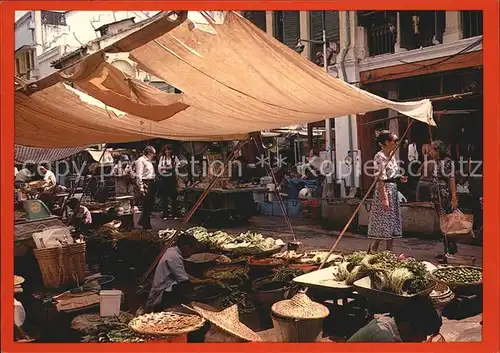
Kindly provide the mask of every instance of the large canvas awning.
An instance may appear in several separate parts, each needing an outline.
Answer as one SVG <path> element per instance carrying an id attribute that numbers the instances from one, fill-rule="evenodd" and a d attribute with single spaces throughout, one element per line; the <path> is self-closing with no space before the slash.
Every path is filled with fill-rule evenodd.
<path id="1" fill-rule="evenodd" d="M 18 91 L 16 95 L 16 143 L 45 147 L 71 147 L 106 142 L 124 142 L 156 137 L 190 141 L 237 140 L 253 132 L 389 108 L 419 121 L 433 125 L 431 101 L 427 100 L 400 103 L 384 99 L 330 76 L 322 69 L 259 29 L 235 12 L 227 12 L 223 23 L 216 23 L 207 16 L 197 13 L 201 20 L 188 20 L 162 34 L 147 34 L 152 39 L 139 46 L 128 46 L 130 58 L 137 63 L 139 68 L 182 90 L 182 95 L 165 93 L 127 76 L 105 62 L 102 53 L 92 54 L 76 66 L 53 75 L 38 85 L 34 93 Z M 162 29 L 145 26 L 138 31 L 159 31 Z M 78 92 L 63 84 L 62 79 L 71 82 Z M 91 103 L 85 96 L 91 96 L 103 105 Z M 113 107 L 121 112 L 111 111 Z"/>

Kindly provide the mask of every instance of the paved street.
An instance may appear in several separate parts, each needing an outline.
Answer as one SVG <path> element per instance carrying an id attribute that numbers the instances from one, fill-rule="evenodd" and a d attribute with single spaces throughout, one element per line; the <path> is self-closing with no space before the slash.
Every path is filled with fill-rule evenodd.
<path id="1" fill-rule="evenodd" d="M 304 249 L 330 249 L 333 244 L 336 240 L 339 233 L 338 231 L 327 230 L 323 228 L 315 221 L 303 218 L 291 219 L 293 231 L 298 240 L 303 243 Z M 397 254 L 402 253 L 406 255 L 414 257 L 420 260 L 436 263 L 436 255 L 443 253 L 443 244 L 441 240 L 437 239 L 426 239 L 423 235 L 421 238 L 405 237 L 394 242 L 394 249 Z M 238 234 L 247 230 L 258 231 L 265 235 L 281 239 L 286 242 L 293 240 L 293 236 L 283 217 L 263 216 L 258 215 L 252 218 L 247 226 L 243 227 L 231 228 L 226 229 L 227 232 Z M 363 234 L 346 233 L 339 243 L 338 251 L 367 250 L 370 243 Z M 477 265 L 481 267 L 482 261 L 482 247 L 463 244 L 459 244 L 459 255 L 472 256 L 477 259 Z M 154 229 L 174 228 L 180 224 L 180 221 L 163 221 L 159 214 L 155 214 L 152 219 L 152 225 Z M 140 214 L 135 214 L 136 223 Z M 192 224 L 189 226 L 194 226 L 197 224 Z M 381 243 L 382 250 L 384 245 Z"/>

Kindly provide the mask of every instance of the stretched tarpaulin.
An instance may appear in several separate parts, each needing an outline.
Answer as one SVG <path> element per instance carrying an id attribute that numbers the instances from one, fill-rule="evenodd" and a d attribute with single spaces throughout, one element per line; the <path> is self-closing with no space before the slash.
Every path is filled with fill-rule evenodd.
<path id="1" fill-rule="evenodd" d="M 41 148 L 24 146 L 15 144 L 15 157 L 14 159 L 16 164 L 27 164 L 50 163 L 64 159 L 74 155 L 86 149 L 88 146 L 69 148 Z"/>
<path id="2" fill-rule="evenodd" d="M 333 77 L 317 66 L 256 27 L 237 13 L 228 12 L 222 25 L 212 23 L 213 31 L 206 31 L 190 24 L 189 20 L 155 40 L 132 51 L 129 57 L 139 64 L 139 68 L 165 80 L 186 93 L 185 103 L 191 106 L 163 123 L 171 129 L 176 129 L 178 123 L 200 118 L 189 114 L 191 107 L 218 114 L 220 130 L 231 129 L 228 133 L 241 133 L 317 121 L 327 118 L 343 116 L 390 108 L 417 120 L 434 125 L 431 102 L 427 100 L 399 103 L 379 97 Z M 214 133 L 201 118 L 195 122 L 201 137 Z"/>
<path id="3" fill-rule="evenodd" d="M 182 102 L 187 108 L 158 123 L 141 119 L 129 114 L 121 117 L 119 121 L 113 116 L 109 125 L 101 111 L 99 120 L 95 111 L 91 116 L 75 108 L 82 103 L 72 102 L 72 116 L 81 125 L 70 127 L 59 111 L 50 121 L 48 112 L 42 113 L 43 127 L 35 114 L 41 114 L 36 106 L 40 101 L 27 101 L 25 97 L 16 97 L 25 110 L 16 108 L 16 140 L 26 138 L 18 126 L 17 120 L 23 120 L 24 126 L 36 131 L 29 140 L 33 143 L 58 147 L 72 146 L 104 142 L 124 142 L 157 137 L 189 141 L 232 140 L 242 139 L 250 132 L 271 129 L 382 109 L 390 108 L 415 119 L 433 125 L 431 104 L 429 100 L 400 103 L 387 100 L 348 84 L 329 75 L 320 68 L 262 31 L 234 12 L 229 12 L 222 24 L 200 24 L 187 21 L 164 35 L 148 35 L 156 38 L 130 51 L 130 57 L 138 63 L 140 68 L 184 91 Z M 50 144 L 38 133 L 52 125 L 63 127 L 67 135 L 61 141 L 49 130 Z M 31 95 L 44 95 L 44 100 L 52 100 L 51 109 L 57 109 L 63 100 L 55 94 L 45 93 L 50 87 Z M 118 88 L 113 88 L 113 95 L 120 95 Z M 98 92 L 87 91 L 98 98 Z M 105 106 L 106 114 L 109 108 L 110 104 Z"/>
<path id="4" fill-rule="evenodd" d="M 143 140 L 155 137 L 169 138 L 169 128 L 156 122 L 124 114 L 112 108 L 106 107 L 101 103 L 91 97 L 64 84 L 59 83 L 27 96 L 21 92 L 15 92 L 15 143 L 26 146 L 50 148 L 71 147 L 106 142 L 125 142 Z M 223 140 L 228 138 L 224 136 L 219 137 Z M 178 139 L 187 137 L 180 135 Z"/>
<path id="5" fill-rule="evenodd" d="M 95 57 L 101 57 L 106 53 L 119 53 L 128 52 L 147 43 L 168 32 L 186 20 L 188 13 L 187 11 L 163 11 L 148 19 L 137 23 L 116 34 L 103 36 L 82 46 L 79 50 L 83 53 L 89 54 L 63 70 L 71 70 L 72 66 L 82 64 L 85 66 L 95 64 Z M 30 94 L 61 82 L 61 77 L 60 72 L 55 72 L 23 88 L 25 94 Z M 97 46 L 98 50 L 93 49 Z M 104 48 L 100 47 L 104 44 Z"/>
<path id="6" fill-rule="evenodd" d="M 167 119 L 188 107 L 183 101 L 184 94 L 175 94 L 162 91 L 137 79 L 130 77 L 115 67 L 105 61 L 104 53 L 98 53 L 101 55 L 91 55 L 85 61 L 67 70 L 59 72 L 61 82 L 65 80 L 70 81 L 80 90 L 109 106 L 120 110 L 126 113 L 154 121 L 159 121 Z"/>

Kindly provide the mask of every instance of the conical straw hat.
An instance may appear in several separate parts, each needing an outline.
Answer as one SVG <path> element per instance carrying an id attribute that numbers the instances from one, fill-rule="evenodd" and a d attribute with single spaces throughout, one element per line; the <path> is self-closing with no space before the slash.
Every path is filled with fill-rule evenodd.
<path id="1" fill-rule="evenodd" d="M 313 301 L 303 292 L 299 292 L 291 299 L 278 302 L 273 305 L 271 309 L 273 313 L 284 318 L 301 319 L 323 319 L 329 315 L 329 311 L 327 307 Z"/>
<path id="2" fill-rule="evenodd" d="M 245 325 L 239 321 L 239 316 L 237 304 L 229 307 L 221 311 L 218 311 L 214 308 L 205 304 L 193 302 L 192 305 L 194 310 L 200 314 L 204 318 L 212 323 L 220 329 L 231 335 L 236 337 L 245 341 L 256 342 L 262 341 L 261 340 L 260 336 Z"/>

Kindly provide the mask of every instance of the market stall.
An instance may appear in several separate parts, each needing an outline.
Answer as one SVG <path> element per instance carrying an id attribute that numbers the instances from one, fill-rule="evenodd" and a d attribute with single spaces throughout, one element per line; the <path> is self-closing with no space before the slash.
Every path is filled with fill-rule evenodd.
<path id="1" fill-rule="evenodd" d="M 254 192 L 263 192 L 267 190 L 266 188 L 249 186 L 231 189 L 215 188 L 210 189 L 210 192 L 196 212 L 195 219 L 203 222 L 202 225 L 223 226 L 232 225 L 240 223 L 246 223 L 251 216 L 255 214 L 254 197 Z M 187 209 L 191 209 L 205 189 L 200 187 L 188 187 L 184 189 L 185 193 L 184 200 Z"/>
<path id="2" fill-rule="evenodd" d="M 362 252 L 330 254 L 328 250 L 314 250 L 304 251 L 294 246 L 256 232 L 233 234 L 223 231 L 209 231 L 201 226 L 186 230 L 198 240 L 205 252 L 195 254 L 185 260 L 185 268 L 191 276 L 207 282 L 195 284 L 184 314 L 203 317 L 212 327 L 197 339 L 207 342 L 260 341 L 270 334 L 277 340 L 288 342 L 310 342 L 332 337 L 341 343 L 369 321 L 375 314 L 388 312 L 395 305 L 411 300 L 414 296 L 429 296 L 440 312 L 463 311 L 471 303 L 480 301 L 482 277 L 481 268 L 458 266 L 439 267 L 387 252 L 373 255 Z M 163 319 L 140 316 L 133 304 L 145 300 L 130 275 L 121 276 L 117 273 L 134 265 L 142 272 L 150 261 L 140 261 L 155 256 L 176 232 L 172 229 L 161 231 L 132 231 L 113 223 L 102 226 L 94 235 L 100 242 L 110 244 L 110 248 L 115 254 L 116 263 L 107 267 L 114 275 L 85 278 L 79 285 L 69 279 L 66 286 L 38 291 L 32 295 L 40 308 L 45 308 L 44 319 L 50 318 L 65 336 L 68 342 L 145 342 L 153 339 L 171 342 L 186 339 L 187 332 L 176 334 L 148 334 L 134 329 L 131 321 L 154 326 L 153 322 Z M 305 324 L 309 318 L 306 313 L 298 315 L 300 306 L 291 314 L 285 315 L 286 311 L 276 309 L 275 305 L 283 301 L 289 305 L 308 305 L 323 310 L 314 327 Z M 120 290 L 121 294 L 117 310 L 121 310 L 118 318 L 108 317 L 99 314 L 105 300 L 105 290 Z M 290 319 L 305 320 L 300 329 L 289 327 L 287 323 Z M 43 332 L 39 340 L 50 341 L 54 339 L 49 332 Z M 231 323 L 240 330 L 228 330 L 227 322 Z M 325 267 L 317 272 L 318 267 L 324 263 Z M 148 292 L 147 285 L 140 290 Z M 31 305 L 28 312 L 34 313 Z"/>

